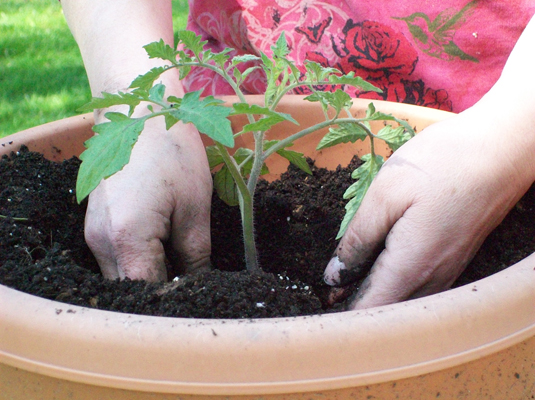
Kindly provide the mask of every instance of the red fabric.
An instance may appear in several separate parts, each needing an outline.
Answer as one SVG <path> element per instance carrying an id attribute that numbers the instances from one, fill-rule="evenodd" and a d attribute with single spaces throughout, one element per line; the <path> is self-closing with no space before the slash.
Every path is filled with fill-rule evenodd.
<path id="1" fill-rule="evenodd" d="M 344 88 L 354 96 L 403 102 L 459 112 L 471 106 L 484 95 L 497 80 L 515 43 L 535 11 L 535 2 L 523 0 L 496 1 L 486 0 L 415 0 L 409 1 L 350 0 L 190 0 L 190 14 L 188 28 L 202 35 L 215 52 L 229 46 L 235 49 L 235 54 L 271 52 L 270 47 L 284 30 L 291 48 L 290 57 L 300 65 L 308 58 L 327 66 L 336 67 L 346 73 L 353 71 L 382 89 L 384 94 L 356 92 L 350 88 Z M 204 89 L 204 94 L 231 94 L 231 90 L 222 79 L 205 70 L 196 70 L 185 81 L 188 90 Z M 248 77 L 245 88 L 249 93 L 260 93 L 265 86 L 262 72 L 258 71 Z"/>

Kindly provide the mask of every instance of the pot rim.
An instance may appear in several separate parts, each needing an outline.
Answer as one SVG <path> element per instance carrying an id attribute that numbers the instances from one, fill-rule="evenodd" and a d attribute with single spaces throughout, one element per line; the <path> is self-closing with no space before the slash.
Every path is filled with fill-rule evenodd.
<path id="1" fill-rule="evenodd" d="M 253 394 L 324 390 L 371 384 L 416 376 L 472 361 L 519 344 L 535 335 L 535 254 L 504 270 L 477 282 L 428 297 L 366 310 L 304 317 L 242 320 L 199 320 L 132 315 L 79 307 L 40 298 L 0 286 L 0 362 L 32 372 L 82 383 L 133 390 L 193 394 Z M 77 123 L 82 131 L 87 131 L 89 115 L 70 118 L 60 124 Z M 0 151 L 10 140 L 12 148 L 20 143 L 20 134 L 0 139 Z M 400 105 L 374 101 L 377 108 L 382 111 Z M 55 153 L 57 157 L 70 157 L 65 152 Z M 284 358 L 289 348 L 293 357 Z M 401 105 L 405 110 L 416 106 Z"/>

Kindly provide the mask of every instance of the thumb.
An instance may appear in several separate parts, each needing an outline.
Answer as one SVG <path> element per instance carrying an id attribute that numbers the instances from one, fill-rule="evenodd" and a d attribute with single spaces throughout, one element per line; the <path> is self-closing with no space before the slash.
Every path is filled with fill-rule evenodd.
<path id="1" fill-rule="evenodd" d="M 94 255 L 105 277 L 109 279 L 126 278 L 143 280 L 156 282 L 166 280 L 165 254 L 162 242 L 166 235 L 166 226 L 156 226 L 158 232 L 154 232 L 154 225 L 148 229 L 137 229 L 140 225 L 126 219 L 116 218 L 110 219 L 92 218 L 88 214 L 86 218 L 85 235 L 87 243 Z"/>

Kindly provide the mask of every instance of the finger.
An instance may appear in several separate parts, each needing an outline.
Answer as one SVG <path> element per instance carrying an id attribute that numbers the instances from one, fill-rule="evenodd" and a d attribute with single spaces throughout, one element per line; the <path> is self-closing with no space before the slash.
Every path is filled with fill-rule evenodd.
<path id="1" fill-rule="evenodd" d="M 397 180 L 395 174 L 389 176 L 383 172 L 389 168 L 395 168 L 395 164 L 389 160 L 390 165 L 385 164 L 369 189 L 352 221 L 351 221 L 332 258 L 325 269 L 324 276 L 325 282 L 330 285 L 346 285 L 364 276 L 370 269 L 375 259 L 384 246 L 385 239 L 392 226 L 403 214 L 413 201 L 413 194 L 408 191 L 406 185 L 400 185 L 394 184 Z M 384 193 L 390 194 L 386 197 Z"/>
<path id="2" fill-rule="evenodd" d="M 145 280 L 153 282 L 162 281 L 166 280 L 167 276 L 165 262 L 165 253 L 161 239 L 150 234 L 144 234 L 138 230 L 138 232 L 132 233 L 132 224 L 126 224 L 121 227 L 114 227 L 104 236 L 101 235 L 96 241 L 93 234 L 86 234 L 86 240 L 96 258 L 98 263 L 105 278 L 112 279 L 119 279 L 129 278 L 135 280 Z"/>
<path id="3" fill-rule="evenodd" d="M 170 221 L 159 213 L 145 213 L 140 221 L 140 213 L 132 211 L 143 209 L 133 203 L 126 206 L 112 205 L 113 210 L 99 210 L 98 200 L 94 200 L 90 197 L 86 216 L 85 233 L 86 242 L 95 256 L 104 276 L 109 279 L 123 279 L 127 277 L 134 280 L 161 281 L 166 279 L 165 254 L 162 242 L 168 237 L 170 228 Z"/>
<path id="4" fill-rule="evenodd" d="M 450 231 L 454 228 L 450 225 L 443 223 L 439 220 L 436 224 L 428 224 L 418 206 L 408 210 L 396 223 L 391 230 L 386 240 L 385 247 L 375 262 L 368 277 L 364 281 L 350 305 L 349 309 L 360 309 L 380 306 L 440 292 L 449 288 L 460 274 L 479 247 L 477 243 L 465 243 L 456 239 L 461 235 L 452 235 Z"/>
<path id="5" fill-rule="evenodd" d="M 92 252 L 99 266 L 104 278 L 114 280 L 119 278 L 124 280 L 124 274 L 119 274 L 117 263 L 114 257 L 112 256 L 113 252 L 109 245 L 109 241 L 106 241 L 104 233 L 104 226 L 103 221 L 97 218 L 92 218 L 89 212 L 86 215 L 84 227 L 84 235 L 86 243 Z"/>
<path id="6" fill-rule="evenodd" d="M 210 218 L 210 203 L 211 195 L 205 192 L 203 196 L 198 196 L 186 210 L 176 209 L 172 216 L 173 224 L 173 228 L 171 238 L 174 251 L 177 253 L 179 265 L 178 266 L 180 273 L 192 273 L 210 269 L 211 243 Z M 207 186 L 211 189 L 211 184 Z"/>

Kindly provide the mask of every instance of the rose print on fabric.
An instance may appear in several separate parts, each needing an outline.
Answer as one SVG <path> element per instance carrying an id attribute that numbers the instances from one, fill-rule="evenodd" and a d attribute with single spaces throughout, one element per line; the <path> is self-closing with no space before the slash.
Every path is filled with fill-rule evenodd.
<path id="1" fill-rule="evenodd" d="M 308 40 L 313 43 L 319 43 L 321 40 L 324 33 L 326 29 L 332 21 L 332 17 L 330 17 L 323 20 L 317 24 L 310 26 L 303 25 L 296 28 L 296 31 L 303 34 L 307 36 Z"/>
<path id="2" fill-rule="evenodd" d="M 350 18 L 344 27 L 340 38 L 332 37 L 331 42 L 338 59 L 334 64 L 321 54 L 317 52 L 307 52 L 306 58 L 327 67 L 336 67 L 344 73 L 352 72 L 380 88 L 384 93 L 366 92 L 361 92 L 354 88 L 348 87 L 342 88 L 354 97 L 364 97 L 372 99 L 402 102 L 452 111 L 452 104 L 447 92 L 441 89 L 437 90 L 426 87 L 423 81 L 410 79 L 418 61 L 418 53 L 402 33 L 398 32 L 387 26 L 375 21 L 365 21 L 356 23 Z M 317 89 L 333 91 L 341 87 L 332 85 L 328 85 Z M 309 93 L 308 88 L 302 88 L 295 92 L 302 93 Z"/>
<path id="3" fill-rule="evenodd" d="M 386 26 L 374 21 L 366 21 L 359 23 L 354 23 L 350 18 L 343 29 L 344 37 L 341 48 L 334 46 L 336 52 L 341 59 L 340 63 L 344 71 L 348 69 L 362 71 L 361 76 L 365 79 L 372 79 L 395 73 L 410 75 L 413 71 L 418 59 L 417 53 L 403 35 Z"/>
<path id="4" fill-rule="evenodd" d="M 454 36 L 457 29 L 466 21 L 466 17 L 476 5 L 479 0 L 475 0 L 470 2 L 458 12 L 452 9 L 448 9 L 440 13 L 433 21 L 424 13 L 420 12 L 414 13 L 407 17 L 392 17 L 395 19 L 405 21 L 410 32 L 414 40 L 421 49 L 428 55 L 441 59 L 449 61 L 456 59 L 466 60 L 478 63 L 478 59 L 466 53 L 457 46 L 454 42 Z"/>

